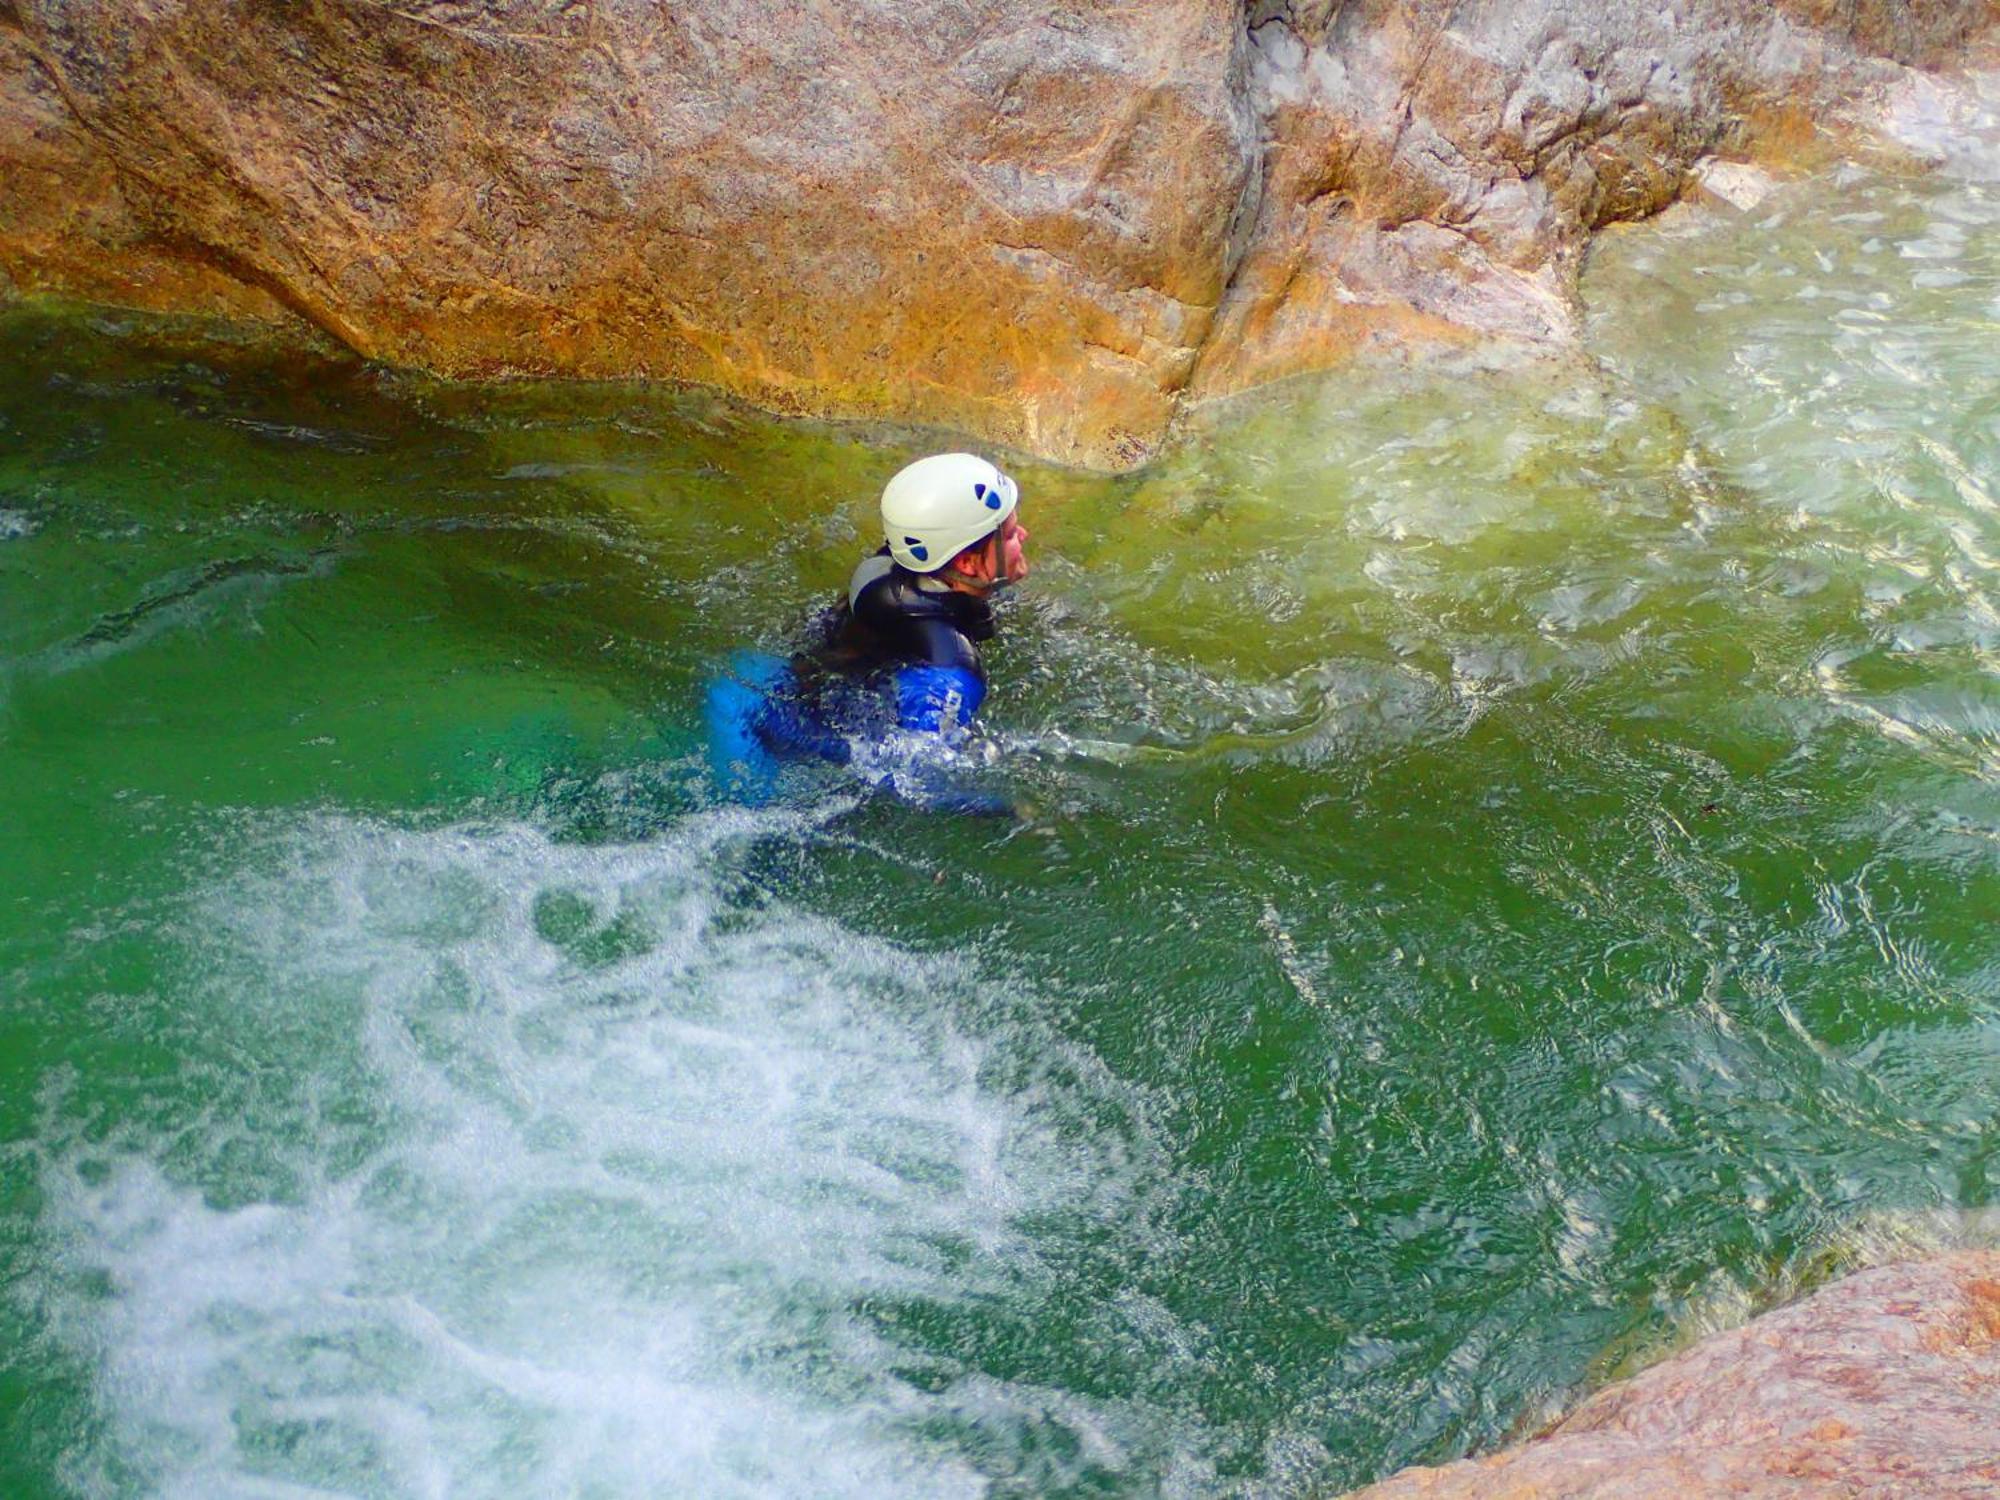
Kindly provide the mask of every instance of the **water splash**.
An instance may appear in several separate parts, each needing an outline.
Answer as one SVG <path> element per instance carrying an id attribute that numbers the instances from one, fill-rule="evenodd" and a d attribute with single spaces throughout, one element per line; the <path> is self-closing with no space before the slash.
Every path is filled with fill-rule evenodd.
<path id="1" fill-rule="evenodd" d="M 79 1458 L 70 1479 L 85 1493 L 112 1494 L 137 1473 L 152 1493 L 187 1496 L 301 1487 L 363 1493 L 974 1494 L 987 1487 L 959 1429 L 1029 1448 L 1023 1462 L 1053 1490 L 1083 1465 L 1119 1469 L 1165 1440 L 1142 1411 L 978 1374 L 952 1352 L 898 1339 L 896 1311 L 1046 1293 L 1048 1247 L 1023 1228 L 1068 1217 L 1109 1231 L 1128 1214 L 1149 1143 L 1107 1080 L 1057 1087 L 1021 1056 L 1020 1009 L 958 962 L 873 942 L 766 893 L 743 900 L 760 841 L 801 831 L 794 814 L 701 817 L 647 847 L 571 848 L 523 825 L 412 830 L 331 817 L 283 835 L 205 897 L 182 935 L 189 961 L 211 973 L 185 1022 L 204 1039 L 188 1067 L 287 1065 L 293 1082 L 270 1093 L 243 1084 L 206 1103 L 197 1136 L 121 1131 L 50 1147 L 43 1176 L 59 1337 L 93 1366 L 111 1447 Z M 1168 1358 L 1177 1331 L 1156 1313 L 1148 1339 Z"/>

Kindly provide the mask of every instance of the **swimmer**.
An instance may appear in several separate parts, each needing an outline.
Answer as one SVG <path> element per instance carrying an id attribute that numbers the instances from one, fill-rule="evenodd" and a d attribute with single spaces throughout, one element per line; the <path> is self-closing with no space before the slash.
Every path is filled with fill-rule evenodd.
<path id="1" fill-rule="evenodd" d="M 979 645 L 994 636 L 993 597 L 1028 576 L 1027 530 L 1019 521 L 1017 484 L 993 463 L 969 453 L 947 453 L 920 459 L 895 474 L 879 502 L 885 544 L 856 567 L 844 597 L 817 621 L 814 642 L 786 663 L 770 657 L 739 655 L 731 679 L 711 690 L 710 709 L 719 766 L 736 767 L 735 781 L 768 784 L 771 758 L 810 755 L 841 763 L 851 761 L 855 742 L 898 730 L 954 741 L 961 738 L 987 696 L 988 678 Z"/>

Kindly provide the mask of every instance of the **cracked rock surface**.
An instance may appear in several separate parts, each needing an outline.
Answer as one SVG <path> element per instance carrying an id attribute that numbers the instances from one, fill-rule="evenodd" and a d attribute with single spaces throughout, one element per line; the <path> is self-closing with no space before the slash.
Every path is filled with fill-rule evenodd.
<path id="1" fill-rule="evenodd" d="M 1349 1497 L 1353 1500 L 1649 1500 L 1662 1496 L 1819 1500 L 1853 1497 L 1974 1500 L 2000 1493 L 2000 1253 L 1965 1250 L 1928 1261 L 1866 1270 L 1735 1331 L 1718 1335 L 1591 1398 L 1546 1437 L 1488 1458 L 1406 1471 Z"/>
<path id="2" fill-rule="evenodd" d="M 775 7 L 756 0 L 144 0 L 0 0 L 0 290 L 61 292 L 130 305 L 308 321 L 366 355 L 455 375 L 538 373 L 669 378 L 716 386 L 777 410 L 934 421 L 1058 459 L 1121 467 L 1152 452 L 1183 402 L 1334 364 L 1366 345 L 1570 338 L 1575 263 L 1593 229 L 1665 207 L 1705 154 L 1783 148 L 1841 100 L 1908 67 L 1951 61 L 2000 16 L 2000 0 L 816 0 Z"/>

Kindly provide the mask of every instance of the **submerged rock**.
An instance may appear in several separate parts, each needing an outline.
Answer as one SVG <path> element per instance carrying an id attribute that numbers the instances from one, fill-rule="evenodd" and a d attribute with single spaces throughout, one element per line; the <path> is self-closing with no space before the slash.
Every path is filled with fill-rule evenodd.
<path id="1" fill-rule="evenodd" d="M 2000 1496 L 2000 1253 L 1969 1251 L 1862 1272 L 1732 1332 L 1711 1336 L 1683 1353 L 1596 1395 L 1543 1438 L 1487 1458 L 1407 1471 L 1357 1493 L 1350 1500 L 1554 1500 L 1648 1500 L 1652 1497 L 1928 1497 L 1937 1500 Z"/>
<path id="2" fill-rule="evenodd" d="M 1058 0 L 818 0 L 814 3 L 488 0 L 0 0 L 0 289 L 60 291 L 139 306 L 306 319 L 367 355 L 455 374 L 643 375 L 712 384 L 779 410 L 934 420 L 1059 458 L 1117 467 L 1148 454 L 1185 401 L 1336 363 L 1371 342 L 1569 339 L 1575 263 L 1591 230 L 1669 204 L 1704 157 L 1794 141 L 1839 97 L 1958 52 L 1997 9 L 1984 0 L 1150 0 L 1143 6 L 1077 6 Z"/>

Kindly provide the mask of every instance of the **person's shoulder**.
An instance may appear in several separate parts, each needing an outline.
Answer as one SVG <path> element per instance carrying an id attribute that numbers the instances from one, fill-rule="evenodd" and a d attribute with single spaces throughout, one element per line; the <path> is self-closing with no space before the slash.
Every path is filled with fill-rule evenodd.
<path id="1" fill-rule="evenodd" d="M 879 554 L 863 560 L 851 577 L 849 588 L 850 607 L 857 617 L 883 619 L 951 618 L 952 594 L 924 589 L 918 575 L 894 563 L 888 556 Z"/>
<path id="2" fill-rule="evenodd" d="M 885 550 L 861 559 L 851 576 L 847 592 L 849 607 L 858 612 L 863 608 L 864 596 L 879 595 L 885 586 L 894 586 L 895 575 L 901 571 Z"/>

